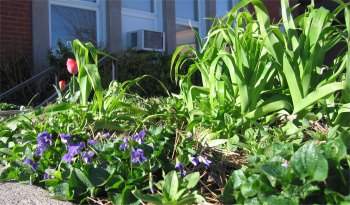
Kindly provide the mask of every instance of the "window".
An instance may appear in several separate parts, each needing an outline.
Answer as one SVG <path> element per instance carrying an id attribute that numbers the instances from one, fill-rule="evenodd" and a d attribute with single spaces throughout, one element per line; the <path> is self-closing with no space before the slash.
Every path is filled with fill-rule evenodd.
<path id="1" fill-rule="evenodd" d="M 154 12 L 154 0 L 122 0 L 122 7 L 124 8 L 136 10 L 152 13 Z"/>
<path id="2" fill-rule="evenodd" d="M 50 38 L 51 48 L 57 48 L 58 41 L 60 41 L 64 44 L 75 39 L 78 39 L 85 42 L 92 42 L 96 46 L 102 46 L 104 41 L 105 28 L 104 25 L 104 18 L 101 16 L 103 12 L 100 12 L 102 5 L 102 1 L 100 0 L 51 0 L 50 3 Z"/>
<path id="3" fill-rule="evenodd" d="M 233 4 L 232 0 L 216 0 L 216 15 L 217 17 L 221 17 L 225 15 L 228 11 L 232 9 L 233 5 Z"/>
<path id="4" fill-rule="evenodd" d="M 176 45 L 178 46 L 182 45 L 187 44 L 193 47 L 196 47 L 196 38 L 194 33 L 191 28 L 192 27 L 186 26 L 176 25 Z"/>
<path id="5" fill-rule="evenodd" d="M 200 37 L 205 32 L 203 27 L 204 25 L 201 16 L 205 16 L 198 11 L 205 12 L 204 5 L 204 1 L 192 0 L 175 0 L 176 27 L 176 45 L 178 46 L 188 44 L 194 47 L 197 47 L 197 40 L 194 33 L 191 28 L 192 27 L 195 31 L 199 33 Z"/>
<path id="6" fill-rule="evenodd" d="M 175 0 L 175 4 L 176 18 L 187 19 L 187 20 L 198 21 L 198 1 L 196 0 Z"/>

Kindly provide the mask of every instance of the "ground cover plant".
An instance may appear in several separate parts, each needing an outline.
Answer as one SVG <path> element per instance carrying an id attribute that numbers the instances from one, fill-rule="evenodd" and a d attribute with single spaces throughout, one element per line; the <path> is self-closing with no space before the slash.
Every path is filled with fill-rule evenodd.
<path id="1" fill-rule="evenodd" d="M 43 187 L 51 192 L 53 197 L 78 203 L 151 204 L 193 204 L 205 202 L 231 204 L 305 204 L 314 203 L 345 204 L 350 203 L 350 133 L 349 129 L 350 53 L 350 3 L 337 0 L 339 6 L 333 11 L 315 7 L 312 1 L 305 13 L 293 18 L 287 0 L 281 0 L 282 20 L 275 24 L 271 24 L 264 4 L 259 0 L 243 0 L 222 18 L 216 20 L 208 34 L 206 42 L 197 49 L 193 48 L 180 52 L 185 47 L 179 47 L 173 56 L 171 68 L 175 82 L 179 84 L 180 92 L 167 97 L 143 98 L 129 91 L 131 87 L 153 77 L 146 75 L 123 82 L 112 81 L 107 89 L 103 88 L 99 72 L 98 57 L 107 54 L 94 48 L 91 44 L 76 40 L 71 44 L 75 59 L 68 59 L 67 68 L 71 75 L 68 92 L 57 88 L 59 95 L 58 102 L 32 112 L 6 119 L 0 125 L 0 181 L 15 180 Z M 325 57 L 334 46 L 342 42 L 347 45 L 328 67 L 324 65 Z M 337 20 L 338 13 L 344 13 L 346 22 L 342 23 Z M 254 9 L 254 14 L 249 13 L 246 7 L 249 3 Z M 192 79 L 194 75 L 200 75 L 201 81 Z M 167 92 L 165 85 L 158 81 L 161 88 Z M 190 65 L 186 71 L 183 65 Z"/>

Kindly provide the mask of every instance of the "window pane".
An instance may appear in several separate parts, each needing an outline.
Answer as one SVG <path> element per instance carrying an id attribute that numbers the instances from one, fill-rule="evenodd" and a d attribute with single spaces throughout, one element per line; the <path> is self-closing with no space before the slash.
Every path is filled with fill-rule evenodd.
<path id="1" fill-rule="evenodd" d="M 149 12 L 153 13 L 154 11 L 153 6 L 154 8 L 153 1 L 154 0 L 122 0 L 122 7 L 125 8 L 137 10 L 148 12 Z"/>
<path id="2" fill-rule="evenodd" d="M 194 33 L 190 27 L 188 26 L 176 25 L 176 45 L 178 46 L 186 44 L 188 44 L 196 48 L 196 38 Z"/>
<path id="3" fill-rule="evenodd" d="M 62 41 L 65 45 L 67 41 L 71 41 L 75 39 L 78 39 L 85 42 L 89 41 L 96 45 L 97 38 L 96 37 L 96 12 L 94 11 L 87 10 L 55 5 L 51 5 L 51 44 L 53 48 L 57 47 L 58 40 Z"/>
<path id="4" fill-rule="evenodd" d="M 198 1 L 196 0 L 175 0 L 176 18 L 189 19 L 194 21 L 198 21 Z"/>
<path id="5" fill-rule="evenodd" d="M 217 17 L 221 17 L 225 15 L 228 11 L 232 9 L 232 0 L 216 0 L 216 15 Z"/>

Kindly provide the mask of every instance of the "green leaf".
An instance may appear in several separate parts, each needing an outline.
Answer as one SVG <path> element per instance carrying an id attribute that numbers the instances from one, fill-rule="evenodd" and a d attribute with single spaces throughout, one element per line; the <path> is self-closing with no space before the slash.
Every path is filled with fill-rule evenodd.
<path id="1" fill-rule="evenodd" d="M 183 182 L 186 188 L 189 189 L 194 188 L 199 181 L 200 177 L 200 176 L 199 172 L 195 172 L 187 175 L 183 178 Z"/>
<path id="2" fill-rule="evenodd" d="M 117 190 L 121 188 L 125 183 L 125 181 L 122 176 L 118 175 L 116 176 L 115 176 L 111 178 L 106 182 L 105 186 L 105 190 L 107 191 L 113 189 L 117 189 Z"/>
<path id="3" fill-rule="evenodd" d="M 92 168 L 90 169 L 90 173 L 89 178 L 93 186 L 95 187 L 104 185 L 107 181 L 107 180 L 110 175 L 110 173 L 106 170 L 104 168 L 98 167 L 96 168 Z"/>
<path id="4" fill-rule="evenodd" d="M 272 204 L 270 205 L 274 204 L 293 205 L 298 205 L 299 203 L 298 199 L 297 197 L 293 197 L 293 199 L 289 199 L 282 196 L 270 195 L 272 196 L 267 197 L 267 199 L 264 199 L 263 202 L 265 201 L 268 204 Z"/>
<path id="5" fill-rule="evenodd" d="M 94 187 L 92 183 L 90 181 L 80 169 L 76 168 L 74 168 L 74 171 L 76 175 L 83 184 L 90 190 L 92 190 Z"/>
<path id="6" fill-rule="evenodd" d="M 326 158 L 330 158 L 334 160 L 339 163 L 342 159 L 346 158 L 347 152 L 345 144 L 344 144 L 342 139 L 338 137 L 338 138 L 329 141 L 325 144 L 324 145 L 324 153 L 325 151 Z"/>
<path id="7" fill-rule="evenodd" d="M 265 101 L 254 110 L 246 114 L 246 117 L 250 119 L 254 119 L 265 116 L 270 113 L 273 112 L 275 112 L 283 109 L 287 111 L 292 110 L 292 107 L 289 101 L 287 100 L 286 100 L 285 96 L 275 96 Z"/>
<path id="8" fill-rule="evenodd" d="M 176 204 L 180 205 L 185 204 L 201 204 L 206 201 L 205 200 L 201 195 L 197 194 L 191 194 L 179 200 Z"/>
<path id="9" fill-rule="evenodd" d="M 293 155 L 290 162 L 293 169 L 296 173 L 300 175 L 300 177 L 304 177 L 309 176 L 312 180 L 319 181 L 323 181 L 327 178 L 328 174 L 328 165 L 327 161 L 317 147 L 315 142 L 309 142 L 311 143 L 307 143 L 297 150 Z"/>
<path id="10" fill-rule="evenodd" d="M 213 139 L 215 140 L 211 140 L 207 141 L 207 145 L 210 147 L 215 147 L 226 143 L 227 141 L 227 139 Z"/>
<path id="11" fill-rule="evenodd" d="M 138 190 L 133 190 L 132 192 L 134 195 L 136 197 L 142 201 L 144 202 L 148 202 L 152 204 L 161 204 L 162 202 L 162 196 L 159 194 L 151 195 L 147 194 L 143 194 Z"/>
<path id="12" fill-rule="evenodd" d="M 327 84 L 321 87 L 310 93 L 304 98 L 299 101 L 298 102 L 294 107 L 293 115 L 318 102 L 321 99 L 339 90 L 341 90 L 345 89 L 345 83 L 343 82 L 334 82 L 336 83 Z"/>
<path id="13" fill-rule="evenodd" d="M 2 169 L 0 173 L 0 181 L 11 180 L 17 179 L 19 174 L 19 169 L 15 167 L 9 166 L 11 167 L 7 167 L 3 168 Z"/>
<path id="14" fill-rule="evenodd" d="M 29 169 L 23 169 L 23 170 L 19 172 L 18 179 L 19 182 L 27 182 L 27 184 L 30 180 L 30 176 L 31 174 Z"/>
<path id="15" fill-rule="evenodd" d="M 281 176 L 286 169 L 285 167 L 281 166 L 281 164 L 271 163 L 264 163 L 261 165 L 261 169 L 266 173 L 274 177 L 278 177 Z"/>
<path id="16" fill-rule="evenodd" d="M 8 156 L 13 156 L 14 154 L 12 150 L 8 148 L 0 148 L 0 153 L 1 153 Z"/>
<path id="17" fill-rule="evenodd" d="M 66 200 L 70 200 L 73 199 L 73 196 L 71 196 L 69 191 L 69 187 L 68 183 L 61 183 L 59 184 L 50 191 L 53 193 L 53 194 L 55 198 Z"/>
<path id="18" fill-rule="evenodd" d="M 127 186 L 123 189 L 121 197 L 122 199 L 122 204 L 131 204 L 136 202 L 137 200 L 133 194 L 132 195 L 132 190 L 133 190 L 135 186 L 133 185 L 129 185 Z"/>
<path id="19" fill-rule="evenodd" d="M 36 110 L 35 113 L 36 116 L 46 113 L 54 113 L 67 111 L 72 109 L 72 107 L 76 106 L 75 104 L 61 103 L 59 104 L 52 104 L 45 107 L 42 107 Z"/>
<path id="20" fill-rule="evenodd" d="M 91 85 L 95 93 L 96 99 L 97 97 L 98 104 L 100 111 L 101 111 L 103 104 L 103 90 L 100 77 L 97 66 L 93 64 L 86 64 L 84 67 L 85 70 L 86 68 L 86 73 L 88 77 L 89 82 Z"/>
<path id="21" fill-rule="evenodd" d="M 242 184 L 246 181 L 246 178 L 244 172 L 246 170 L 242 169 L 238 169 L 240 170 L 235 170 L 230 177 L 225 185 L 224 192 L 222 198 L 224 204 L 232 204 L 235 202 L 234 199 L 234 190 L 236 190 L 240 188 Z"/>
<path id="22" fill-rule="evenodd" d="M 176 171 L 171 171 L 166 175 L 163 187 L 163 191 L 166 196 L 171 200 L 175 197 L 176 193 L 177 193 L 179 184 L 178 179 L 178 177 Z"/>

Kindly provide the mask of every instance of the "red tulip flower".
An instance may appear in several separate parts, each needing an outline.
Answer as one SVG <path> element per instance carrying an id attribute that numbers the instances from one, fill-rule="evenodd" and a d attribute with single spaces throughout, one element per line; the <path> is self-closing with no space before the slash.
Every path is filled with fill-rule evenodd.
<path id="1" fill-rule="evenodd" d="M 74 59 L 68 58 L 67 63 L 66 62 L 68 72 L 74 75 L 78 73 L 78 68 L 77 63 Z"/>
<path id="2" fill-rule="evenodd" d="M 63 80 L 59 81 L 59 88 L 60 90 L 64 90 L 65 86 L 65 82 L 66 81 Z"/>

